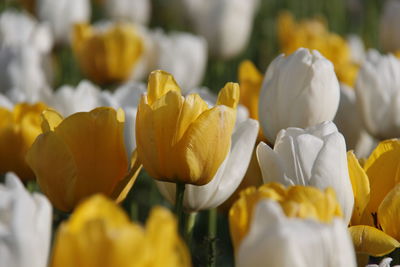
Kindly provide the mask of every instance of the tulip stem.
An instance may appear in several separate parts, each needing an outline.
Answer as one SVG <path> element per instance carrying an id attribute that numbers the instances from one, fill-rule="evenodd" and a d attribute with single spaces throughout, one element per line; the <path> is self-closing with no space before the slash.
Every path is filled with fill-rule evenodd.
<path id="1" fill-rule="evenodd" d="M 195 212 L 190 212 L 188 215 L 188 216 L 185 227 L 185 235 L 184 237 L 190 249 L 192 240 L 194 226 L 196 221 L 197 215 L 199 213 Z"/>
<path id="2" fill-rule="evenodd" d="M 177 182 L 176 185 L 176 190 L 175 207 L 175 211 L 176 217 L 177 215 L 179 229 L 181 234 L 183 234 L 184 231 L 183 231 L 185 223 L 185 215 L 183 211 L 183 203 L 185 187 L 185 185 L 186 184 Z"/>
<path id="3" fill-rule="evenodd" d="M 217 225 L 217 221 L 218 217 L 217 210 L 216 208 L 209 210 L 208 227 L 209 250 L 208 257 L 208 266 L 213 267 L 217 266 L 216 265 L 217 250 L 216 245 Z"/>

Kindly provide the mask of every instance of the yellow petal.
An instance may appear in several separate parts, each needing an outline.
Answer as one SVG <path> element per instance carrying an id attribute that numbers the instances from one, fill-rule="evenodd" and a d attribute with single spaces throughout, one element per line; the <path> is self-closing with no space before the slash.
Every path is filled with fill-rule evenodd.
<path id="1" fill-rule="evenodd" d="M 318 189 L 313 187 L 301 186 L 293 186 L 289 188 L 285 199 L 281 201 L 281 205 L 285 213 L 288 217 L 311 218 L 323 222 L 331 222 L 333 218 L 338 217 L 342 217 L 341 209 L 336 197 L 334 190 L 328 187 L 324 192 Z"/>
<path id="2" fill-rule="evenodd" d="M 146 102 L 146 96 L 142 97 L 138 107 L 136 123 L 136 139 L 138 156 L 146 170 L 153 178 L 160 179 L 169 179 L 176 178 L 175 166 L 178 159 L 174 156 L 173 145 L 173 140 L 177 131 L 178 120 L 184 100 L 182 96 L 175 91 L 170 91 L 163 97 L 155 101 L 152 108 Z"/>
<path id="3" fill-rule="evenodd" d="M 65 142 L 72 154 L 77 167 L 77 175 L 79 178 L 76 182 L 74 193 L 76 200 L 80 199 L 91 194 L 101 192 L 107 195 L 111 194 L 113 189 L 119 181 L 123 179 L 127 173 L 128 167 L 124 142 L 123 129 L 124 125 L 120 118 L 115 110 L 111 108 L 98 108 L 88 112 L 76 113 L 68 117 L 55 129 L 55 133 Z"/>
<path id="4" fill-rule="evenodd" d="M 217 105 L 224 105 L 234 109 L 236 108 L 239 101 L 240 95 L 240 89 L 239 84 L 235 83 L 229 82 L 224 87 L 218 94 Z"/>
<path id="5" fill-rule="evenodd" d="M 174 144 L 178 143 L 189 127 L 204 111 L 208 109 L 207 103 L 197 94 L 191 94 L 185 98 L 181 111 L 179 115 L 178 124 L 178 128 L 174 138 L 173 143 Z"/>
<path id="6" fill-rule="evenodd" d="M 377 257 L 380 257 L 388 254 L 398 247 L 400 246 L 400 243 L 396 240 L 382 231 L 370 226 L 360 225 L 355 226 L 351 226 L 349 229 L 355 248 L 356 252 L 363 253 Z"/>
<path id="7" fill-rule="evenodd" d="M 400 182 L 400 140 L 396 139 L 382 141 L 372 153 L 366 162 L 364 168 L 369 179 L 370 185 L 370 201 L 367 208 L 367 213 L 376 213 L 380 204 L 383 199 L 396 184 Z"/>
<path id="8" fill-rule="evenodd" d="M 354 207 L 352 216 L 351 221 L 351 225 L 357 225 L 361 223 L 361 219 L 365 209 L 369 201 L 370 194 L 370 190 L 369 181 L 367 176 L 365 172 L 360 165 L 356 157 L 352 151 L 347 152 L 347 158 L 349 173 L 350 178 L 354 195 Z"/>
<path id="9" fill-rule="evenodd" d="M 239 75 L 240 91 L 240 103 L 247 107 L 250 113 L 250 117 L 254 119 L 258 119 L 258 100 L 262 82 L 263 80 L 263 76 L 258 70 L 252 62 L 247 60 L 240 63 L 239 68 L 239 72 L 238 77 Z"/>
<path id="10" fill-rule="evenodd" d="M 50 131 L 54 131 L 54 128 L 58 126 L 61 122 L 63 119 L 63 118 L 57 111 L 50 109 L 46 109 L 48 110 L 43 111 L 42 116 L 42 125 L 41 123 L 42 131 L 45 132 Z"/>
<path id="11" fill-rule="evenodd" d="M 151 105 L 158 99 L 170 91 L 174 91 L 180 93 L 180 89 L 173 76 L 170 74 L 164 71 L 161 70 L 152 71 L 149 77 L 147 92 L 148 90 L 147 96 L 147 100 L 149 105 Z"/>
<path id="12" fill-rule="evenodd" d="M 398 184 L 389 192 L 381 203 L 378 210 L 378 221 L 384 232 L 389 235 L 398 240 L 400 240 L 400 223 L 399 225 L 400 219 L 400 184 Z"/>
<path id="13" fill-rule="evenodd" d="M 177 233 L 177 223 L 174 217 L 167 209 L 160 207 L 156 207 L 152 209 L 146 224 L 146 236 L 148 240 L 152 245 L 152 262 L 150 266 L 164 266 L 168 267 L 191 266 L 191 261 L 190 254 L 187 248 Z"/>
<path id="14" fill-rule="evenodd" d="M 140 172 L 143 166 L 140 162 L 137 156 L 137 152 L 135 149 L 132 154 L 131 159 L 130 170 L 127 176 L 117 184 L 112 194 L 111 193 L 111 198 L 114 199 L 118 203 L 122 202 L 130 191 Z"/>
<path id="15" fill-rule="evenodd" d="M 52 131 L 49 131 L 39 136 L 28 151 L 26 157 L 27 162 L 34 172 L 38 183 L 42 191 L 56 208 L 63 211 L 70 211 L 75 205 L 72 193 L 77 177 L 76 165 L 73 159 L 73 156 L 64 141 Z"/>
<path id="16" fill-rule="evenodd" d="M 231 143 L 231 137 L 235 121 L 236 112 L 232 109 L 224 106 L 217 106 L 204 112 L 198 117 L 196 121 L 191 124 L 180 141 L 177 146 L 177 154 L 178 160 L 174 162 L 178 177 L 187 183 L 198 185 L 203 185 L 208 183 L 214 176 L 219 167 L 227 155 L 229 151 Z"/>

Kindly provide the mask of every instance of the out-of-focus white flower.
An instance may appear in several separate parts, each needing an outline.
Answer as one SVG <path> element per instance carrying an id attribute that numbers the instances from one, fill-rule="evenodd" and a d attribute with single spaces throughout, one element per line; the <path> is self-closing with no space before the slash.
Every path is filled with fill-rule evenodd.
<path id="1" fill-rule="evenodd" d="M 256 205 L 249 232 L 241 243 L 236 254 L 236 266 L 240 267 L 243 266 L 249 267 L 253 266 L 290 267 L 323 266 L 344 266 L 355 267 L 356 263 L 353 246 L 345 223 L 340 219 L 335 219 L 330 223 L 323 223 L 309 219 L 291 218 L 287 217 L 278 203 L 273 201 L 263 200 Z"/>
<path id="2" fill-rule="evenodd" d="M 376 50 L 369 50 L 367 57 L 359 72 L 356 84 L 356 90 L 357 102 L 366 128 L 370 134 L 379 139 L 388 139 L 400 136 L 400 103 L 400 60 L 390 54 L 386 55 L 380 55 Z"/>
<path id="3" fill-rule="evenodd" d="M 0 184 L 0 266 L 15 267 L 43 267 L 47 266 L 50 245 L 52 213 L 51 205 L 45 196 L 35 193 L 33 195 L 29 194 L 17 176 L 11 172 L 6 175 L 6 180 L 4 185 Z"/>
<path id="4" fill-rule="evenodd" d="M 247 170 L 251 157 L 258 132 L 259 127 L 257 121 L 251 119 L 247 119 L 236 128 L 232 136 L 231 148 L 229 153 L 219 168 L 213 179 L 207 184 L 202 186 L 186 185 L 183 204 L 186 209 L 190 211 L 196 211 L 209 209 L 217 207 L 227 200 L 237 188 L 242 180 Z M 157 185 L 160 191 L 166 199 L 172 203 L 175 203 L 175 193 L 176 185 L 173 183 L 157 181 Z"/>
<path id="5" fill-rule="evenodd" d="M 400 9 L 400 0 L 389 0 L 385 2 L 383 9 L 383 14 L 381 15 L 380 26 L 380 39 L 381 45 L 383 49 L 390 52 L 394 52 L 400 49 L 400 29 L 398 26 L 400 23 L 400 15 L 399 17 Z"/>
<path id="6" fill-rule="evenodd" d="M 362 64 L 365 59 L 366 53 L 364 44 L 362 40 L 359 36 L 354 34 L 350 34 L 347 38 L 347 41 L 350 48 L 350 53 L 351 61 L 357 64 Z"/>
<path id="7" fill-rule="evenodd" d="M 50 26 L 54 36 L 55 40 L 59 43 L 66 43 L 70 42 L 73 25 L 80 22 L 89 22 L 91 13 L 90 0 L 56 0 L 58 1 L 50 0 L 37 0 L 36 7 L 36 11 L 38 18 L 42 21 L 48 22 Z"/>
<path id="8" fill-rule="evenodd" d="M 246 46 L 250 37 L 253 25 L 253 21 L 259 2 L 258 0 L 185 0 L 184 3 L 188 17 L 192 22 L 195 32 L 205 37 L 208 42 L 210 51 L 213 55 L 227 59 L 235 56 L 242 52 Z"/>
<path id="9" fill-rule="evenodd" d="M 329 120 L 333 120 L 339 104 L 340 94 L 339 84 L 332 63 L 315 50 L 311 51 L 307 49 L 301 48 L 286 58 L 284 55 L 278 56 L 269 66 L 262 85 L 259 102 L 259 118 L 262 129 L 265 136 L 270 142 L 274 142 L 277 134 L 281 129 L 285 129 L 289 127 L 299 127 L 304 128 Z"/>
<path id="10" fill-rule="evenodd" d="M 85 79 L 78 84 L 76 88 L 68 85 L 65 85 L 61 87 L 54 92 L 52 97 L 48 104 L 59 112 L 64 116 L 68 116 L 74 113 L 79 112 L 88 112 L 97 107 L 103 106 L 102 105 L 100 94 L 101 93 L 100 89 L 90 82 Z"/>
<path id="11" fill-rule="evenodd" d="M 354 150 L 354 151 L 358 158 L 368 157 L 369 155 L 377 144 L 377 142 L 372 136 L 368 134 L 364 128 L 362 120 L 357 107 L 356 100 L 355 90 L 351 88 L 344 84 L 340 84 L 340 102 L 338 110 L 335 117 L 334 121 L 337 126 L 339 131 L 344 135 L 346 143 L 347 150 Z"/>
<path id="12" fill-rule="evenodd" d="M 338 131 L 334 123 L 330 122 L 324 122 L 306 129 L 294 128 L 289 128 L 285 130 L 281 130 L 278 135 L 273 149 L 264 143 L 260 143 L 257 147 L 257 156 L 263 178 L 264 183 L 273 182 L 278 182 L 287 186 L 292 185 L 301 185 L 314 186 L 321 189 L 331 187 L 335 190 L 337 198 L 342 207 L 345 223 L 349 222 L 352 214 L 354 202 L 354 197 L 348 171 L 346 148 L 345 141 L 342 135 Z"/>
<path id="13" fill-rule="evenodd" d="M 104 4 L 104 8 L 107 13 L 112 19 L 123 20 L 128 20 L 134 23 L 138 23 L 144 25 L 148 23 L 150 18 L 151 12 L 151 1 L 149 0 L 106 0 Z"/>
<path id="14" fill-rule="evenodd" d="M 42 101 L 42 98 L 50 94 L 42 63 L 42 55 L 33 46 L 25 45 L 20 46 L 8 46 L 0 47 L 0 92 L 6 95 L 13 102 L 33 102 Z"/>
<path id="15" fill-rule="evenodd" d="M 39 24 L 34 18 L 27 14 L 10 10 L 3 12 L 0 16 L 0 46 L 6 46 L 10 47 L 24 45 L 28 45 L 36 48 L 39 52 L 44 53 L 49 53 L 53 45 L 53 41 L 51 33 L 48 25 L 43 23 Z"/>
<path id="16" fill-rule="evenodd" d="M 203 79 L 207 62 L 207 41 L 202 37 L 187 33 L 179 32 L 175 32 L 167 35 L 162 32 L 162 30 L 157 30 L 153 36 L 155 44 L 154 51 L 156 57 L 153 69 L 162 69 L 172 74 L 182 89 L 182 93 L 186 94 L 190 90 L 200 85 L 200 84 Z"/>
<path id="17" fill-rule="evenodd" d="M 392 258 L 388 257 L 387 257 L 383 259 L 382 260 L 379 264 L 380 265 L 376 264 L 369 264 L 365 267 L 391 267 L 390 263 L 392 262 Z M 400 265 L 395 265 L 392 267 L 400 267 Z"/>

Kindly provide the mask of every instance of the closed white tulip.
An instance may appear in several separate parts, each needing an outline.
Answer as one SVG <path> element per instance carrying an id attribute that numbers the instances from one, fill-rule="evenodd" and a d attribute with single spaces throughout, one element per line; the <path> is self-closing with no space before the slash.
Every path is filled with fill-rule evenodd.
<path id="1" fill-rule="evenodd" d="M 209 209 L 217 207 L 227 200 L 237 188 L 242 180 L 247 170 L 254 147 L 258 132 L 258 122 L 252 119 L 248 119 L 237 126 L 233 134 L 231 148 L 229 153 L 219 168 L 213 179 L 207 184 L 202 186 L 186 185 L 183 204 L 188 211 L 196 211 Z M 175 191 L 176 185 L 173 183 L 157 181 L 157 185 L 160 191 L 165 198 L 172 203 L 175 203 Z"/>
<path id="2" fill-rule="evenodd" d="M 56 0 L 58 1 L 50 0 L 37 0 L 36 7 L 36 12 L 39 20 L 46 22 L 50 25 L 53 35 L 55 39 L 58 43 L 67 43 L 70 41 L 73 25 L 80 22 L 88 22 L 90 19 L 91 11 L 90 0 Z"/>
<path id="3" fill-rule="evenodd" d="M 380 40 L 382 48 L 386 51 L 393 52 L 400 50 L 400 29 L 398 26 L 400 23 L 400 19 L 399 15 L 400 11 L 400 0 L 389 0 L 385 2 L 383 9 L 383 13 L 380 20 Z"/>
<path id="4" fill-rule="evenodd" d="M 299 127 L 304 128 L 329 120 L 333 120 L 338 107 L 340 96 L 339 84 L 332 63 L 315 50 L 311 51 L 307 49 L 301 48 L 289 56 L 280 55 L 271 63 L 267 70 L 260 93 L 259 104 L 259 118 L 262 129 L 265 136 L 270 142 L 274 142 L 277 134 L 281 129 L 285 129 L 289 127 Z"/>
<path id="5" fill-rule="evenodd" d="M 106 0 L 104 4 L 105 10 L 111 19 L 122 20 L 126 20 L 144 25 L 148 23 L 150 18 L 151 12 L 151 1 L 149 0 Z"/>
<path id="6" fill-rule="evenodd" d="M 162 69 L 172 74 L 182 89 L 182 93 L 186 94 L 190 90 L 200 85 L 204 77 L 206 65 L 207 65 L 207 42 L 203 37 L 181 32 L 174 32 L 170 34 L 164 34 L 160 29 L 154 33 L 155 51 L 156 57 L 154 69 Z"/>
<path id="7" fill-rule="evenodd" d="M 278 182 L 287 186 L 292 185 L 301 185 L 314 186 L 321 189 L 331 187 L 335 190 L 338 201 L 341 205 L 343 211 L 345 223 L 349 222 L 353 211 L 354 199 L 353 193 L 348 171 L 345 139 L 338 131 L 334 123 L 330 122 L 324 122 L 306 129 L 294 128 L 290 128 L 280 131 L 278 135 L 273 149 L 264 143 L 260 143 L 257 148 L 257 156 L 261 171 L 264 183 L 271 182 Z"/>
<path id="8" fill-rule="evenodd" d="M 347 150 L 354 150 L 354 151 L 358 158 L 368 157 L 369 155 L 377 144 L 377 140 L 374 139 L 365 129 L 362 120 L 361 116 L 359 113 L 356 101 L 355 89 L 351 88 L 344 84 L 340 84 L 340 102 L 338 110 L 334 120 L 334 122 L 337 126 L 339 130 L 345 137 Z"/>
<path id="9" fill-rule="evenodd" d="M 234 57 L 243 51 L 247 44 L 252 31 L 254 18 L 259 2 L 258 0 L 185 0 L 184 2 L 189 18 L 193 25 L 195 32 L 205 37 L 208 42 L 210 51 L 213 55 L 227 59 Z"/>
<path id="10" fill-rule="evenodd" d="M 25 188 L 17 176 L 11 172 L 6 175 L 5 185 L 0 184 L 0 223 L 0 266 L 15 267 L 46 267 L 49 254 L 51 231 L 51 217 L 52 211 L 50 203 L 44 195 L 35 193 L 31 195 Z"/>
<path id="11" fill-rule="evenodd" d="M 378 52 L 374 50 L 369 50 L 366 59 L 359 72 L 356 84 L 356 91 L 357 101 L 366 128 L 370 134 L 379 139 L 386 139 L 400 137 L 400 117 L 397 115 L 400 114 L 400 60 L 390 54 L 386 55 L 382 55 Z"/>
<path id="12" fill-rule="evenodd" d="M 255 209 L 249 232 L 240 245 L 236 255 L 236 266 L 241 267 L 259 267 L 263 266 L 280 267 L 298 267 L 321 266 L 333 267 L 342 266 L 355 267 L 356 263 L 353 245 L 347 230 L 347 225 L 340 219 L 335 219 L 329 223 L 323 223 L 310 219 L 290 218 L 285 215 L 277 202 L 267 200 L 263 200 L 258 203 Z"/>

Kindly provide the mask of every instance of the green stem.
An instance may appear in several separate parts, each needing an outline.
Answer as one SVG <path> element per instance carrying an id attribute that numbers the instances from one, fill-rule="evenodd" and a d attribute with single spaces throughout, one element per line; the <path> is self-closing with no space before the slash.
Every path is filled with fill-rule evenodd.
<path id="1" fill-rule="evenodd" d="M 183 211 L 183 203 L 185 187 L 185 185 L 186 184 L 177 182 L 176 185 L 176 189 L 175 208 L 175 213 L 177 217 L 178 221 L 178 225 L 181 235 L 183 232 L 185 221 L 185 215 Z"/>
<path id="2" fill-rule="evenodd" d="M 216 256 L 217 249 L 216 245 L 217 225 L 217 220 L 218 216 L 216 208 L 209 210 L 208 231 L 209 240 L 210 244 L 209 248 L 210 250 L 208 256 L 209 254 L 208 266 L 213 267 L 217 266 L 216 265 L 216 260 L 217 254 Z"/>
<path id="3" fill-rule="evenodd" d="M 195 212 L 192 212 L 188 214 L 188 218 L 185 227 L 185 233 L 184 237 L 190 249 L 192 240 L 194 226 L 196 222 L 197 214 L 199 213 Z"/>

